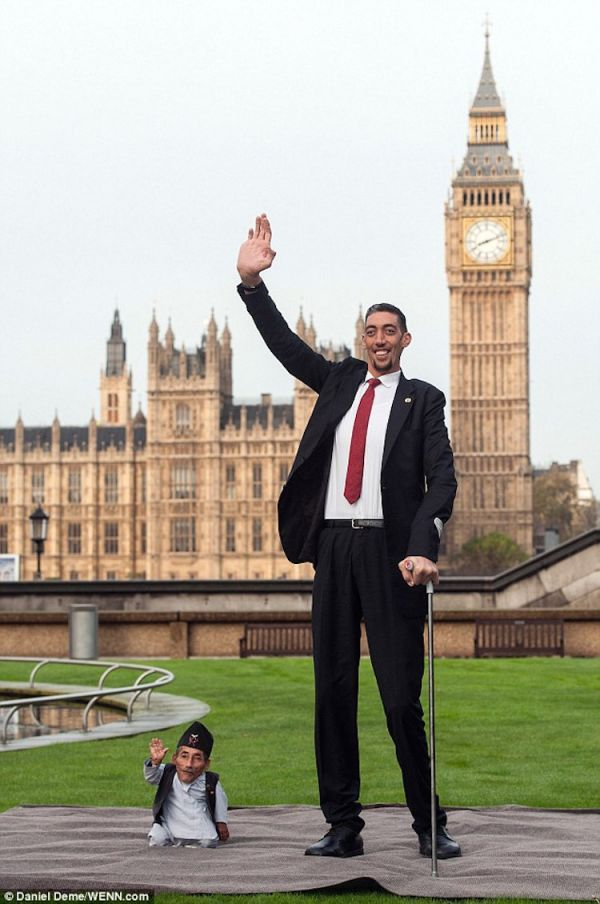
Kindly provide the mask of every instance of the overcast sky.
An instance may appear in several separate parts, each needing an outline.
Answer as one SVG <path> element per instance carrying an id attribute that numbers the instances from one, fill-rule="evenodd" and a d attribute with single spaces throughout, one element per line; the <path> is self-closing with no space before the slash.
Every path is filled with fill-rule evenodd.
<path id="1" fill-rule="evenodd" d="M 468 110 L 480 77 L 484 51 L 483 18 L 490 11 L 493 74 L 507 108 L 510 151 L 522 166 L 533 213 L 534 270 L 530 304 L 532 461 L 537 465 L 579 458 L 600 495 L 599 213 L 600 209 L 599 6 L 596 0 L 487 0 L 369 0 L 260 0 L 3 0 L 0 6 L 0 298 L 0 426 L 13 426 L 20 410 L 26 425 L 50 424 L 56 409 L 63 424 L 84 424 L 98 408 L 98 380 L 115 305 L 121 313 L 137 401 L 145 408 L 147 334 L 154 306 L 162 335 L 171 316 L 177 344 L 197 345 L 213 306 L 220 329 L 227 315 L 233 336 L 235 397 L 247 399 L 269 391 L 278 399 L 291 396 L 292 381 L 265 352 L 235 292 L 237 249 L 256 213 L 266 209 L 272 220 L 277 258 L 267 284 L 285 315 L 295 324 L 300 304 L 313 319 L 320 340 L 352 343 L 358 307 L 386 299 L 405 309 L 415 339 L 404 360 L 405 371 L 449 390 L 448 299 L 444 266 L 444 206 L 453 172 L 465 153 Z"/>

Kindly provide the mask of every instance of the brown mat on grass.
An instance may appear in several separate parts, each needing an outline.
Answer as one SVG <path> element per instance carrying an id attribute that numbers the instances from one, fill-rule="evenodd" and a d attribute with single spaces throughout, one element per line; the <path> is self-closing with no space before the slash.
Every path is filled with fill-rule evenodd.
<path id="1" fill-rule="evenodd" d="M 449 828 L 463 847 L 463 858 L 439 862 L 439 879 L 432 879 L 429 860 L 419 855 L 407 808 L 387 806 L 365 808 L 365 855 L 345 860 L 304 856 L 304 848 L 322 835 L 324 827 L 319 809 L 306 806 L 273 806 L 230 810 L 231 841 L 214 849 L 178 848 L 148 849 L 146 835 L 151 821 L 150 810 L 131 808 L 21 807 L 0 814 L 0 889 L 61 890 L 130 889 L 195 893 L 266 893 L 280 891 L 303 891 L 339 887 L 380 887 L 399 895 L 441 897 L 505 897 L 591 899 L 600 897 L 600 811 L 535 810 L 516 806 L 450 810 Z"/>

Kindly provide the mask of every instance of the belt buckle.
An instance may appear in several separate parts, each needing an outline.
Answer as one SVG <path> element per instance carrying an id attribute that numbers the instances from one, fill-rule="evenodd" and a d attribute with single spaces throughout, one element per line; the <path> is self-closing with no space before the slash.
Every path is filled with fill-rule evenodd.
<path id="1" fill-rule="evenodd" d="M 353 519 L 355 518 L 351 519 L 351 525 L 352 529 L 363 529 L 363 525 L 359 524 L 358 525 L 358 521 L 363 519 Z"/>

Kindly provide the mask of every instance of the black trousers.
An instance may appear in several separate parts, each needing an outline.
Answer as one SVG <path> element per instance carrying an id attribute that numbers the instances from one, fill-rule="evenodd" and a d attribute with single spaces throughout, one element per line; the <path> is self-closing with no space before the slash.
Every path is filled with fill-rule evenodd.
<path id="1" fill-rule="evenodd" d="M 407 587 L 396 565 L 388 559 L 383 530 L 377 528 L 353 529 L 343 528 L 323 528 L 320 535 L 313 592 L 313 610 L 312 614 L 315 682 L 315 745 L 321 807 L 327 822 L 334 826 L 345 825 L 358 832 L 364 826 L 359 799 L 360 785 L 357 713 L 361 620 L 364 616 L 371 658 L 390 734 L 395 746 L 397 759 L 401 769 L 406 801 L 413 817 L 413 830 L 420 832 L 430 828 L 430 782 L 428 750 L 420 698 L 424 666 L 423 634 L 426 614 L 423 589 Z M 446 825 L 446 815 L 438 803 L 438 825 Z"/>

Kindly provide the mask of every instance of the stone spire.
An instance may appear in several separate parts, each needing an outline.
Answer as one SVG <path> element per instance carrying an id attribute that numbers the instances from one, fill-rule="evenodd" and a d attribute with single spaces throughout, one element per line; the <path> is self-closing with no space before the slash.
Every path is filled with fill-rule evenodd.
<path id="1" fill-rule="evenodd" d="M 118 308 L 114 313 L 114 317 L 111 326 L 111 334 L 107 344 L 106 376 L 120 376 L 123 374 L 126 357 L 126 344 L 123 339 L 123 333 Z"/>
<path id="2" fill-rule="evenodd" d="M 296 333 L 301 339 L 305 340 L 306 336 L 306 323 L 304 319 L 302 306 L 300 307 L 299 316 L 296 325 Z"/>
<path id="3" fill-rule="evenodd" d="M 174 347 L 174 342 L 175 338 L 171 323 L 170 317 L 168 321 L 168 326 L 165 335 L 165 346 L 168 352 L 172 354 Z"/>
<path id="4" fill-rule="evenodd" d="M 366 353 L 363 344 L 363 338 L 365 326 L 364 315 L 363 316 L 362 306 L 359 306 L 359 310 L 357 319 L 355 324 L 354 357 L 355 357 L 361 360 L 366 360 Z"/>
<path id="5" fill-rule="evenodd" d="M 149 329 L 149 339 L 152 344 L 157 344 L 159 337 L 159 327 L 156 318 L 156 312 L 153 308 L 153 314 L 151 323 Z"/>
<path id="6" fill-rule="evenodd" d="M 492 69 L 489 44 L 489 25 L 486 21 L 484 62 L 479 84 L 472 106 L 472 110 L 484 109 L 489 110 L 493 109 L 500 110 L 504 109 L 496 87 Z"/>

